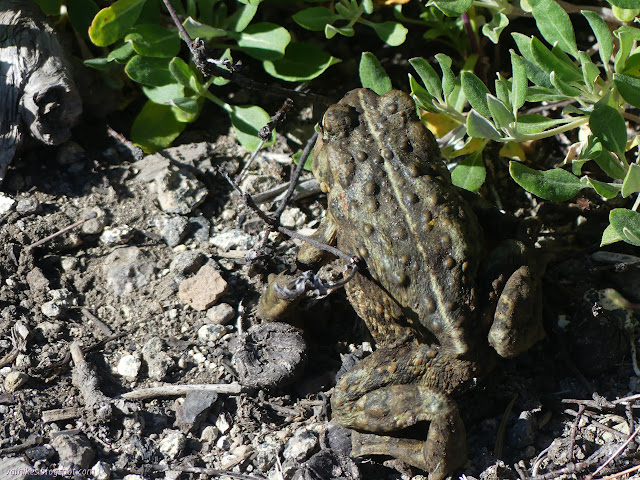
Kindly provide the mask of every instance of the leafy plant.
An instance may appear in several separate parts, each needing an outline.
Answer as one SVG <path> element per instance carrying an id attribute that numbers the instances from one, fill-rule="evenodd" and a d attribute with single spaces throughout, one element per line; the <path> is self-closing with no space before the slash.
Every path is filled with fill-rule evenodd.
<path id="1" fill-rule="evenodd" d="M 108 7 L 98 10 L 88 27 L 89 37 L 94 44 L 101 47 L 112 47 L 107 56 L 86 61 L 86 65 L 106 70 L 117 64 L 124 65 L 124 71 L 131 80 L 141 85 L 148 101 L 133 123 L 131 139 L 149 152 L 168 146 L 200 113 L 205 99 L 210 100 L 228 113 L 238 139 L 245 148 L 253 151 L 262 144 L 257 132 L 271 119 L 261 107 L 249 105 L 240 106 L 227 104 L 209 90 L 212 85 L 222 85 L 228 82 L 220 77 L 205 80 L 193 64 L 187 64 L 177 56 L 180 50 L 181 42 L 176 28 L 160 24 L 161 4 L 156 0 L 117 0 Z M 217 0 L 188 0 L 185 12 L 180 1 L 172 3 L 186 19 L 183 24 L 190 37 L 207 40 L 208 46 L 224 52 L 218 60 L 232 63 L 232 51 L 238 51 L 262 61 L 265 71 L 273 77 L 288 81 L 300 81 L 312 79 L 340 60 L 309 44 L 291 41 L 291 36 L 285 28 L 268 22 L 252 23 L 259 3 L 240 4 L 235 12 L 229 13 L 225 4 Z"/>
<path id="2" fill-rule="evenodd" d="M 353 27 L 357 22 L 373 29 L 380 39 L 391 46 L 398 46 L 405 42 L 408 29 L 400 23 L 391 21 L 377 23 L 364 18 L 362 14 L 372 14 L 374 9 L 373 0 L 363 0 L 361 4 L 356 0 L 340 0 L 334 4 L 334 11 L 322 5 L 305 9 L 293 15 L 294 21 L 304 28 L 313 31 L 323 31 L 327 39 L 331 39 L 337 34 L 347 37 L 352 37 L 356 34 Z"/>
<path id="3" fill-rule="evenodd" d="M 640 192 L 639 165 L 626 159 L 628 147 L 637 147 L 637 138 L 628 143 L 624 116 L 636 121 L 640 120 L 626 111 L 627 105 L 640 107 L 640 51 L 634 47 L 640 36 L 640 29 L 623 25 L 613 32 L 620 45 L 614 57 L 613 37 L 604 21 L 592 11 L 582 11 L 598 42 L 601 67 L 585 52 L 578 49 L 572 24 L 567 13 L 553 0 L 531 0 L 530 7 L 541 35 L 552 47 L 547 47 L 539 38 L 518 33 L 512 34 L 520 53 L 511 50 L 512 75 L 510 79 L 497 74 L 494 93 L 471 71 L 471 64 L 456 77 L 451 70 L 451 58 L 441 54 L 435 56 L 440 68 L 440 75 L 425 59 L 415 58 L 410 61 L 418 76 L 410 76 L 411 92 L 420 108 L 428 112 L 425 116 L 428 122 L 450 123 L 453 135 L 442 152 L 449 157 L 471 155 L 454 169 L 451 176 L 458 185 L 475 191 L 483 184 L 486 173 L 479 160 L 482 151 L 489 141 L 504 143 L 501 155 L 522 160 L 525 156 L 519 142 L 538 140 L 578 128 L 586 139 L 574 147 L 580 154 L 566 158 L 564 164 L 571 166 L 571 172 L 560 168 L 544 171 L 535 170 L 515 161 L 510 162 L 510 173 L 516 182 L 528 191 L 548 200 L 561 201 L 573 198 L 582 188 L 591 188 L 605 198 L 636 195 Z M 615 209 L 602 239 L 603 245 L 621 240 L 640 246 L 639 214 L 636 210 L 640 204 L 638 199 L 632 210 Z M 555 119 L 522 111 L 525 104 L 538 104 L 544 101 L 565 105 L 561 116 Z M 580 176 L 585 163 L 593 161 L 610 180 L 598 180 L 593 172 Z"/>

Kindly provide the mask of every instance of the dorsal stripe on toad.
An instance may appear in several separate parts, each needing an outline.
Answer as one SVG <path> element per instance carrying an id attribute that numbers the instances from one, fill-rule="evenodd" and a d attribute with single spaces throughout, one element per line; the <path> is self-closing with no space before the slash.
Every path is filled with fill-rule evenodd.
<path id="1" fill-rule="evenodd" d="M 464 354 L 467 350 L 467 342 L 459 333 L 460 319 L 453 315 L 447 306 L 445 295 L 440 279 L 432 269 L 425 265 L 427 269 L 425 273 L 429 281 L 429 286 L 435 300 L 436 309 L 433 315 L 437 317 L 443 329 L 442 335 L 438 335 L 440 341 L 446 340 L 447 346 L 458 354 Z M 394 157 L 391 161 L 384 159 L 384 170 L 389 179 L 397 205 L 402 209 L 404 218 L 408 219 L 414 216 L 407 205 L 403 200 L 403 195 L 407 193 L 400 190 L 400 185 L 407 183 L 398 181 L 405 171 L 404 169 L 394 169 L 392 161 L 397 161 Z M 377 125 L 376 119 L 372 117 L 371 111 L 365 108 L 362 112 L 368 126 L 368 131 L 372 133 L 380 151 L 391 146 L 384 143 Z M 422 233 L 417 230 L 421 227 L 414 222 L 407 221 L 407 226 L 413 233 L 412 238 L 419 238 Z M 421 242 L 417 242 L 415 246 L 420 250 L 424 259 L 429 257 Z M 367 104 L 360 91 L 359 96 L 362 104 Z"/>

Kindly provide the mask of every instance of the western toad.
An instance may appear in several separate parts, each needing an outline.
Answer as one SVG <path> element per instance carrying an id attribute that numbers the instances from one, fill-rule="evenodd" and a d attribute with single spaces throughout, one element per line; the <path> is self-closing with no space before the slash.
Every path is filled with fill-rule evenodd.
<path id="1" fill-rule="evenodd" d="M 331 397 L 333 417 L 339 424 L 363 433 L 353 435 L 353 455 L 383 454 L 395 457 L 429 472 L 429 480 L 439 480 L 466 460 L 465 429 L 457 408 L 450 395 L 470 386 L 490 369 L 496 356 L 489 344 L 504 358 L 521 353 L 543 337 L 539 274 L 528 264 L 528 253 L 524 243 L 507 239 L 489 254 L 477 215 L 451 180 L 433 135 L 419 121 L 413 101 L 403 92 L 391 91 L 381 97 L 366 88 L 349 92 L 341 101 L 327 110 L 315 149 L 312 171 L 328 197 L 328 211 L 317 236 L 348 254 L 358 256 L 366 266 L 345 285 L 348 298 L 376 341 L 377 349 L 340 379 Z M 261 300 L 259 315 L 272 320 L 284 302 L 270 287 Z M 418 438 L 405 438 L 397 433 L 422 421 L 429 421 L 428 431 Z M 313 248 L 305 247 L 298 257 L 304 261 L 317 257 Z M 286 282 L 289 277 L 281 276 L 275 282 Z"/>

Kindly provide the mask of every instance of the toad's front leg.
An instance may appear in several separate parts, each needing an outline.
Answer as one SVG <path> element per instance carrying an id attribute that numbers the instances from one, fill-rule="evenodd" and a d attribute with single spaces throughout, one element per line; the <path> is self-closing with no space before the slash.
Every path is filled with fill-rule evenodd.
<path id="1" fill-rule="evenodd" d="M 372 454 L 389 455 L 429 472 L 429 480 L 439 480 L 466 462 L 466 438 L 465 429 L 456 404 L 446 392 L 447 385 L 456 385 L 474 369 L 466 362 L 452 357 L 441 347 L 407 342 L 403 344 L 380 348 L 341 378 L 333 393 L 332 402 L 333 418 L 341 425 L 365 433 L 352 435 L 352 456 L 359 456 Z M 425 438 L 403 438 L 399 431 L 423 421 L 430 422 Z"/>

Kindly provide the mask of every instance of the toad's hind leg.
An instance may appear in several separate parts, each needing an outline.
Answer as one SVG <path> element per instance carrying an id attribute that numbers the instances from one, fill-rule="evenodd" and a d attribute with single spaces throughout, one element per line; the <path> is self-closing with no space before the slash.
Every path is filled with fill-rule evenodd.
<path id="1" fill-rule="evenodd" d="M 465 367 L 462 363 L 433 347 L 412 343 L 399 346 L 381 348 L 358 364 L 355 368 L 343 376 L 334 391 L 332 398 L 333 418 L 343 426 L 367 433 L 355 434 L 352 438 L 353 456 L 375 454 L 392 456 L 429 472 L 429 480 L 440 480 L 453 470 L 461 466 L 466 461 L 466 438 L 464 426 L 455 402 L 440 388 L 444 365 Z M 425 438 L 404 438 L 397 432 L 422 421 L 430 422 Z"/>

